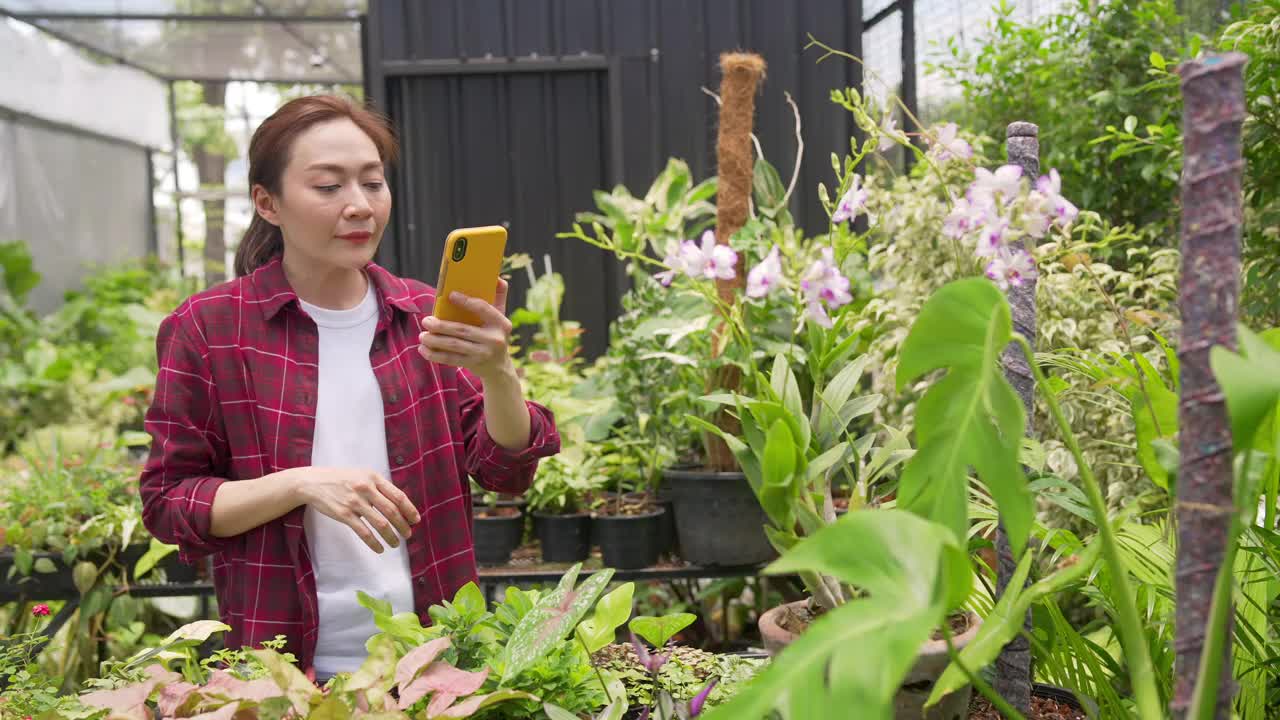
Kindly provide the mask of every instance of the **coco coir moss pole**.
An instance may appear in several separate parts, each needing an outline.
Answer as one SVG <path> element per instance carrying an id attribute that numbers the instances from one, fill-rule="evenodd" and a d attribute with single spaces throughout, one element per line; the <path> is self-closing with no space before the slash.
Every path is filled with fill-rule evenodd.
<path id="1" fill-rule="evenodd" d="M 752 136 L 756 91 L 765 73 L 766 62 L 758 54 L 734 52 L 722 54 L 720 60 L 722 75 L 720 91 L 721 99 L 717 145 L 718 178 L 716 239 L 718 244 L 730 245 L 730 237 L 745 225 L 749 215 L 753 171 Z M 710 433 L 703 433 L 708 469 L 719 471 L 737 471 L 737 460 L 722 439 Z M 741 372 L 734 364 L 726 364 L 715 373 L 708 384 L 708 391 L 736 391 L 741 385 Z M 722 303 L 732 304 L 743 283 L 743 259 L 740 255 L 733 279 L 716 279 L 717 290 Z M 738 434 L 740 428 L 735 418 L 724 409 L 715 412 L 713 422 L 728 433 Z M 716 329 L 714 345 L 717 354 L 727 338 L 723 325 Z"/>
<path id="2" fill-rule="evenodd" d="M 1173 717 L 1184 718 L 1192 698 L 1211 611 L 1216 576 L 1226 554 L 1233 501 L 1233 449 L 1224 397 L 1210 367 L 1210 349 L 1217 344 L 1235 350 L 1242 221 L 1242 178 L 1241 129 L 1245 114 L 1243 83 L 1244 54 L 1231 53 L 1182 64 L 1179 69 L 1184 103 L 1184 162 L 1181 183 L 1182 221 L 1181 225 L 1182 265 L 1179 304 L 1182 326 L 1179 349 L 1181 393 L 1179 409 L 1179 469 L 1176 485 L 1178 536 L 1176 575 L 1175 653 Z M 1226 642 L 1214 718 L 1229 719 L 1233 697 L 1231 643 Z M 1228 612 L 1228 639 L 1231 620 Z"/>
<path id="3" fill-rule="evenodd" d="M 751 135 L 753 130 L 755 95 L 765 72 L 766 64 L 760 55 L 749 53 L 723 53 L 720 59 L 722 74 L 720 119 L 717 142 L 717 158 L 718 174 L 716 239 L 718 243 L 728 245 L 733 234 L 744 226 L 748 218 L 754 166 Z M 722 300 L 729 302 L 743 281 L 742 261 L 740 257 L 735 279 L 717 282 Z"/>

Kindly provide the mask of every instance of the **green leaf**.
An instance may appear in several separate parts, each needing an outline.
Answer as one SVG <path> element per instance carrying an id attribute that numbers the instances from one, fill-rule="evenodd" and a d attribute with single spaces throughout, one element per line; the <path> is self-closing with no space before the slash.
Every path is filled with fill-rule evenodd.
<path id="1" fill-rule="evenodd" d="M 1158 52 L 1153 50 L 1149 56 L 1149 60 L 1152 66 L 1162 71 L 1166 69 L 1166 62 L 1163 56 Z"/>
<path id="2" fill-rule="evenodd" d="M 0 278 L 3 282 L 3 286 L 20 306 L 24 304 L 30 291 L 37 287 L 42 276 L 34 270 L 32 257 L 25 243 L 18 241 L 0 243 Z"/>
<path id="3" fill-rule="evenodd" d="M 34 557 L 31 551 L 25 548 L 17 548 L 15 551 L 14 562 L 15 566 L 22 575 L 26 576 L 30 576 L 34 568 Z"/>
<path id="4" fill-rule="evenodd" d="M 395 670 L 397 663 L 397 652 L 393 639 L 387 634 L 373 635 L 366 644 L 367 656 L 359 668 L 348 678 L 344 688 L 349 691 L 363 691 L 368 700 L 373 704 L 388 696 L 396 681 Z"/>
<path id="5" fill-rule="evenodd" d="M 706 712 L 705 720 L 752 720 L 768 716 L 773 709 L 790 718 L 829 717 L 831 708 L 857 708 L 858 718 L 892 719 L 893 699 L 914 662 L 920 647 L 943 620 L 953 600 L 967 596 L 972 582 L 964 552 L 948 529 L 901 510 L 853 511 L 800 543 L 766 570 L 769 575 L 806 571 L 831 575 L 870 593 L 823 615 L 727 702 Z M 840 681 L 827 683 L 828 674 Z"/>
<path id="6" fill-rule="evenodd" d="M 718 178 L 712 177 L 700 183 L 690 190 L 685 199 L 687 203 L 691 205 L 708 200 L 716 194 L 718 185 Z"/>
<path id="7" fill-rule="evenodd" d="M 994 661 L 1005 645 L 1021 631 L 1028 610 L 1043 597 L 1059 593 L 1093 571 L 1099 559 L 1102 543 L 1095 542 L 1077 558 L 1076 563 L 1052 574 L 1023 589 L 1034 557 L 1032 553 L 1025 553 L 1007 587 L 992 611 L 984 620 L 975 637 L 960 651 L 959 656 L 965 668 L 974 669 L 986 667 Z M 946 695 L 967 685 L 969 681 L 959 666 L 952 661 L 939 678 L 925 706 L 933 706 Z"/>
<path id="8" fill-rule="evenodd" d="M 51 559 L 44 557 L 40 557 L 34 561 L 33 568 L 35 572 L 43 574 L 51 574 L 57 572 L 57 568 Z"/>
<path id="9" fill-rule="evenodd" d="M 580 720 L 579 716 L 572 713 L 558 706 L 545 702 L 543 705 L 543 710 L 546 714 L 548 720 Z"/>
<path id="10" fill-rule="evenodd" d="M 634 589 L 634 582 L 627 582 L 600 598 L 591 616 L 580 623 L 577 628 L 577 632 L 589 653 L 594 653 L 614 641 L 617 628 L 626 623 L 631 614 Z"/>
<path id="11" fill-rule="evenodd" d="M 1234 353 L 1221 346 L 1211 348 L 1210 363 L 1215 376 L 1224 393 L 1231 423 L 1233 443 L 1237 451 L 1252 447 L 1280 457 L 1280 447 L 1267 447 L 1273 443 L 1259 432 L 1275 414 L 1280 397 L 1280 352 L 1272 348 L 1265 340 L 1244 327 L 1239 327 L 1240 353 Z"/>
<path id="12" fill-rule="evenodd" d="M 572 631 L 595 603 L 614 573 L 612 569 L 599 570 L 575 589 L 574 585 L 582 563 L 576 563 L 562 578 L 558 588 L 540 599 L 515 628 L 506 648 L 506 663 L 502 680 L 504 685 L 532 666 Z"/>
<path id="13" fill-rule="evenodd" d="M 928 390 L 917 406 L 916 450 L 902 472 L 898 494 L 899 506 L 950 527 L 958 539 L 965 537 L 968 525 L 968 468 L 973 467 L 996 501 L 1016 557 L 1021 554 L 1032 525 L 1033 505 L 1018 458 L 1025 427 L 1024 407 L 1003 373 L 998 357 L 1013 337 L 1009 307 L 1001 292 L 984 277 L 953 281 L 936 292 L 923 306 L 902 346 L 897 378 L 899 390 L 908 382 L 934 370 L 946 368 L 948 372 Z"/>
<path id="14" fill-rule="evenodd" d="M 796 439 L 797 445 L 802 448 L 807 448 L 809 444 L 809 424 L 803 421 L 806 417 L 797 381 L 784 355 L 778 354 L 775 358 L 770 378 L 772 388 L 781 401 L 783 406 L 795 419 L 794 428 L 798 428 L 800 432 Z"/>
<path id="15" fill-rule="evenodd" d="M 487 609 L 483 593 L 475 582 L 468 582 L 457 591 L 452 601 L 453 605 L 463 614 L 471 614 L 482 613 Z"/>
<path id="16" fill-rule="evenodd" d="M 843 415 L 842 411 L 857 388 L 866 366 L 871 359 L 871 355 L 863 355 L 844 366 L 817 395 L 813 409 L 813 425 L 816 430 L 820 443 L 825 446 L 843 430 L 845 426 L 839 424 L 838 419 Z"/>
<path id="17" fill-rule="evenodd" d="M 307 715 L 308 720 L 349 720 L 351 717 L 351 711 L 343 700 L 338 697 L 329 697 Z"/>
<path id="18" fill-rule="evenodd" d="M 305 716 L 313 699 L 320 695 L 320 691 L 297 666 L 289 662 L 277 652 L 267 649 L 251 650 L 252 655 L 268 670 L 268 675 L 277 686 L 283 690 L 297 713 Z M 373 697 L 369 697 L 369 701 L 378 701 Z M 353 687 L 349 683 L 348 688 Z"/>
<path id="19" fill-rule="evenodd" d="M 379 616 L 391 616 L 394 611 L 393 607 L 390 602 L 369 595 L 363 591 L 357 590 L 357 599 L 359 604 L 374 613 L 375 619 Z"/>
<path id="20" fill-rule="evenodd" d="M 843 462 L 847 459 L 850 450 L 848 442 L 842 442 L 826 450 L 822 455 L 809 462 L 806 471 L 807 478 L 811 481 L 816 480 L 834 466 Z"/>
<path id="21" fill-rule="evenodd" d="M 143 577 L 153 569 L 163 559 L 178 550 L 177 545 L 168 545 L 153 537 L 150 541 L 149 548 L 136 562 L 133 573 L 134 580 Z"/>
<path id="22" fill-rule="evenodd" d="M 648 616 L 639 616 L 631 620 L 628 627 L 656 648 L 663 648 L 671 638 L 697 620 L 697 616 L 689 613 L 672 613 L 660 617 Z"/>
<path id="23" fill-rule="evenodd" d="M 169 646 L 187 642 L 196 645 L 205 642 L 213 633 L 231 631 L 231 627 L 221 622 L 210 620 L 201 620 L 183 626 L 174 631 L 161 642 L 160 646 Z"/>
<path id="24" fill-rule="evenodd" d="M 1178 433 L 1178 396 L 1162 383 L 1147 381 L 1145 395 L 1136 383 L 1126 389 L 1125 393 L 1128 397 L 1135 422 L 1138 458 L 1145 471 L 1154 483 L 1164 489 L 1168 489 L 1168 474 L 1158 460 L 1153 443 L 1158 440 L 1175 441 Z"/>
<path id="25" fill-rule="evenodd" d="M 762 208 L 775 209 L 781 206 L 785 192 L 785 188 L 778 173 L 774 167 L 762 157 L 758 157 L 755 163 L 752 183 L 754 196 L 758 206 Z"/>
<path id="26" fill-rule="evenodd" d="M 1125 118 L 1123 125 L 1126 132 L 1133 133 L 1137 126 L 1138 120 L 1135 116 L 1131 115 Z"/>
<path id="27" fill-rule="evenodd" d="M 797 469 L 797 456 L 799 450 L 788 426 L 783 420 L 776 420 L 768 430 L 762 460 L 762 473 L 763 485 L 758 496 L 761 505 L 775 525 L 780 528 L 789 528 L 795 523 L 795 477 Z"/>
<path id="28" fill-rule="evenodd" d="M 93 562 L 81 561 L 74 566 L 72 570 L 73 582 L 78 591 L 83 595 L 89 591 L 97 580 L 99 572 L 98 568 Z"/>
<path id="29" fill-rule="evenodd" d="M 691 415 L 685 415 L 686 420 L 695 428 L 714 434 L 722 439 L 730 449 L 757 496 L 763 491 L 763 478 L 760 464 L 749 447 L 734 435 L 725 432 L 717 426 L 699 417 Z"/>

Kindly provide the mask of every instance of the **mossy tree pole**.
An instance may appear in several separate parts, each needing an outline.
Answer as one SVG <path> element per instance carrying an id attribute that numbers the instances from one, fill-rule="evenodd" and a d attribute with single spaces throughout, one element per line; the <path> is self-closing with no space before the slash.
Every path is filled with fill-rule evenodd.
<path id="1" fill-rule="evenodd" d="M 1175 584 L 1174 696 L 1171 708 L 1175 720 L 1185 717 L 1192 699 L 1210 616 L 1216 577 L 1226 555 L 1233 501 L 1233 446 L 1224 396 L 1210 368 L 1210 350 L 1216 344 L 1235 350 L 1239 291 L 1241 237 L 1243 218 L 1241 127 L 1246 113 L 1243 80 L 1244 54 L 1232 53 L 1184 63 L 1179 69 L 1184 100 L 1184 156 L 1181 183 L 1182 222 L 1181 226 L 1182 268 L 1179 303 L 1182 326 L 1179 348 L 1181 394 L 1179 408 L 1179 469 L 1176 485 L 1177 554 Z M 1230 719 L 1233 696 L 1231 643 L 1226 641 L 1214 718 Z M 1228 613 L 1227 637 L 1231 638 L 1232 614 Z"/>
<path id="2" fill-rule="evenodd" d="M 1024 620 L 1024 632 L 1017 635 L 1003 648 L 997 659 L 994 688 L 1012 707 L 1025 716 L 1031 713 L 1031 652 L 1028 637 L 1031 627 L 1031 617 L 1029 611 Z M 1006 147 L 1008 162 L 1021 167 L 1024 177 L 1033 183 L 1039 174 L 1038 126 L 1028 122 L 1015 122 L 1008 125 Z M 1014 331 L 1025 337 L 1034 349 L 1037 334 L 1036 281 L 1033 277 L 1019 285 L 1011 285 L 1007 291 Z M 1001 356 L 1005 374 L 1021 400 L 1027 417 L 1026 431 L 1029 436 L 1033 433 L 1032 423 L 1035 381 L 1027 359 L 1019 346 L 1010 345 Z M 997 597 L 1004 594 L 1018 563 L 1002 523 L 996 528 Z"/>

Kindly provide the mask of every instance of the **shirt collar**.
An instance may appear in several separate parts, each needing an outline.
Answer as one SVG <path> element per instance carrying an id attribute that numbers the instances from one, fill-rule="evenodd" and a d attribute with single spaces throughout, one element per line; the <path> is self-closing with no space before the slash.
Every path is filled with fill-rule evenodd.
<path id="1" fill-rule="evenodd" d="M 298 299 L 285 274 L 281 258 L 277 256 L 250 274 L 248 278 L 255 300 L 259 304 L 265 320 L 269 321 L 283 308 Z M 413 299 L 407 284 L 375 263 L 369 262 L 364 268 L 377 293 L 381 316 L 389 316 L 393 307 L 408 313 L 417 313 L 420 309 Z"/>

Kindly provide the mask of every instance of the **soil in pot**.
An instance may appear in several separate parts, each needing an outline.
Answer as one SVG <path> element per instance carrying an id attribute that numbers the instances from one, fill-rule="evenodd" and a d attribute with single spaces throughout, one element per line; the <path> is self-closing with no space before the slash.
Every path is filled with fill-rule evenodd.
<path id="1" fill-rule="evenodd" d="M 575 562 L 586 559 L 590 552 L 591 542 L 591 517 L 588 513 L 560 514 L 533 512 L 534 532 L 540 543 L 542 561 L 547 562 Z"/>
<path id="2" fill-rule="evenodd" d="M 1039 694 L 1033 689 L 1031 713 L 1027 716 L 1027 720 L 1088 720 L 1088 715 L 1066 698 Z M 971 698 L 967 720 L 1002 720 L 1003 717 L 985 697 L 975 691 Z"/>
<path id="3" fill-rule="evenodd" d="M 615 508 L 607 506 L 593 515 L 592 522 L 593 533 L 601 549 L 603 565 L 617 569 L 637 569 L 653 566 L 658 562 L 660 543 L 658 537 L 660 520 L 665 511 L 660 507 L 646 505 L 620 513 L 608 513 Z"/>
<path id="4" fill-rule="evenodd" d="M 522 542 L 524 531 L 524 516 L 518 507 L 504 506 L 495 507 L 479 506 L 473 509 L 473 539 L 476 562 L 480 565 L 501 565 L 509 562 L 512 551 Z"/>

